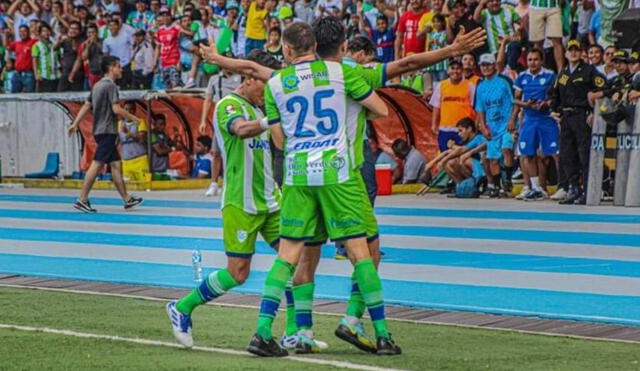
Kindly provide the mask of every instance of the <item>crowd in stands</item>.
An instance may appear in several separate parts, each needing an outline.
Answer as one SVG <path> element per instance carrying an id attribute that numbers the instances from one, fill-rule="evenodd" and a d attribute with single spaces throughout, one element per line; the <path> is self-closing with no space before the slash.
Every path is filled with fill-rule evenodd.
<path id="1" fill-rule="evenodd" d="M 547 167 L 555 167 L 559 187 L 554 199 L 577 196 L 576 168 L 580 168 L 577 177 L 584 180 L 583 132 L 564 130 L 560 133 L 558 111 L 564 102 L 557 84 L 568 62 L 568 74 L 574 74 L 576 66 L 592 66 L 605 83 L 589 92 L 589 107 L 584 107 L 590 114 L 596 98 L 617 93 L 607 87 L 623 84 L 639 71 L 638 48 L 626 50 L 616 48 L 612 20 L 623 9 L 640 6 L 640 0 L 605 1 L 601 0 L 242 0 L 134 0 L 0 0 L 0 76 L 4 93 L 87 91 L 101 78 L 100 60 L 103 55 L 117 56 L 123 68 L 123 78 L 116 82 L 121 89 L 207 88 L 208 97 L 216 101 L 239 85 L 240 77 L 206 62 L 200 55 L 199 45 L 215 43 L 219 52 L 241 59 L 254 49 L 263 49 L 283 61 L 280 39 L 283 27 L 297 21 L 310 23 L 322 16 L 335 16 L 343 20 L 348 39 L 364 36 L 372 42 L 376 62 L 390 62 L 409 55 L 442 48 L 451 43 L 460 31 L 483 27 L 487 35 L 486 47 L 455 59 L 446 60 L 390 83 L 401 84 L 418 91 L 433 108 L 431 131 L 438 137 L 439 157 L 429 160 L 404 141 L 394 141 L 391 154 L 375 149 L 379 162 L 392 164 L 398 183 L 415 182 L 443 170 L 456 184 L 470 178 L 487 178 L 487 191 L 493 198 L 511 190 L 511 181 L 518 157 L 526 185 L 520 197 L 534 200 L 547 198 Z M 135 146 L 143 138 L 128 131 L 124 125 L 122 143 Z M 172 144 L 158 139 L 156 156 Z M 623 98 L 636 101 L 638 93 L 633 92 Z M 572 145 L 559 148 L 563 140 Z M 572 62 L 571 53 L 580 57 Z M 161 164 L 157 156 L 151 163 Z"/>

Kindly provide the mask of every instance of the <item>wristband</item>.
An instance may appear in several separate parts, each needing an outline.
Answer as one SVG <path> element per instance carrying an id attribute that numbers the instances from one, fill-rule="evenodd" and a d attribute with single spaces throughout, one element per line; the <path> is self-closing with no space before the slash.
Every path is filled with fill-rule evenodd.
<path id="1" fill-rule="evenodd" d="M 269 127 L 268 119 L 265 117 L 264 116 L 259 122 L 260 127 L 264 130 L 267 130 Z"/>

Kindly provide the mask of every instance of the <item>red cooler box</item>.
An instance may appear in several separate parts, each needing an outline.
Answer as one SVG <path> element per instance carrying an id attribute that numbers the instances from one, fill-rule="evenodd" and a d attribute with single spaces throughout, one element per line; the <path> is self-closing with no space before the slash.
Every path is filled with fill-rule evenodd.
<path id="1" fill-rule="evenodd" d="M 377 195 L 392 195 L 392 174 L 391 165 L 387 164 L 377 164 L 376 169 Z"/>

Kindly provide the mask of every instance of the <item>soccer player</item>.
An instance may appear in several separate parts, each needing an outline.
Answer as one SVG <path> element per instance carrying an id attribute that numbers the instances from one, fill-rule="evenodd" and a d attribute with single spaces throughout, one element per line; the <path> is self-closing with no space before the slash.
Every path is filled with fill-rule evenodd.
<path id="1" fill-rule="evenodd" d="M 314 22 L 314 30 L 318 44 L 316 50 L 322 59 L 345 63 L 354 66 L 356 70 L 373 89 L 384 86 L 387 80 L 413 70 L 417 70 L 451 56 L 462 55 L 483 45 L 485 38 L 483 30 L 478 29 L 468 34 L 462 32 L 452 45 L 445 48 L 408 57 L 387 64 L 373 63 L 364 68 L 361 64 L 371 59 L 371 51 L 363 53 L 365 43 L 351 42 L 347 52 L 347 58 L 343 59 L 345 38 L 344 27 L 336 17 L 324 17 Z M 298 312 L 303 312 L 297 317 L 302 320 L 301 330 L 311 330 L 311 307 L 313 295 L 313 277 L 320 258 L 320 246 L 327 238 L 320 228 L 309 244 L 316 248 L 305 248 L 294 277 L 294 285 L 306 287 L 294 290 L 295 295 L 301 299 L 297 306 L 306 304 L 307 308 L 298 308 Z M 347 313 L 353 323 L 347 326 L 346 320 L 341 321 L 340 332 L 344 334 L 345 340 L 368 352 L 375 352 L 375 344 L 367 338 L 359 320 L 365 312 L 365 305 L 357 285 L 352 285 L 353 292 L 349 302 Z M 274 71 L 249 62 L 225 57 L 217 54 L 215 47 L 203 47 L 202 54 L 211 62 L 239 73 L 246 74 L 267 81 Z M 357 167 L 364 161 L 363 154 L 366 139 L 364 114 L 358 104 L 351 112 L 349 124 L 352 138 L 357 134 L 359 138 L 352 139 Z M 376 268 L 380 259 L 379 241 L 376 221 L 371 207 L 370 216 L 366 216 L 368 246 Z M 300 336 L 296 351 L 302 353 L 319 350 L 313 341 L 311 332 L 306 331 L 306 336 Z M 367 206 L 368 202 L 363 201 L 363 205 Z"/>
<path id="2" fill-rule="evenodd" d="M 251 259 L 254 253 L 256 240 L 258 233 L 272 247 L 277 248 L 279 241 L 279 206 L 280 192 L 273 178 L 272 163 L 266 117 L 260 108 L 264 103 L 264 82 L 251 78 L 246 78 L 236 90 L 219 101 L 215 107 L 214 120 L 216 140 L 221 148 L 224 167 L 224 190 L 221 203 L 225 252 L 227 256 L 227 267 L 210 274 L 201 284 L 184 298 L 167 303 L 167 310 L 176 340 L 187 348 L 193 346 L 191 316 L 195 308 L 222 295 L 229 290 L 244 283 L 249 274 Z M 247 58 L 269 68 L 279 68 L 280 63 L 264 51 L 254 50 Z M 288 314 L 291 333 L 295 332 L 293 309 Z"/>
<path id="3" fill-rule="evenodd" d="M 284 30 L 283 37 L 285 58 L 291 65 L 280 71 L 269 80 L 265 92 L 265 105 L 274 142 L 285 150 L 285 172 L 280 227 L 281 239 L 279 253 L 267 276 L 256 333 L 249 344 L 248 351 L 259 356 L 285 356 L 289 353 L 280 347 L 273 339 L 271 331 L 272 323 L 287 281 L 292 277 L 306 240 L 312 238 L 320 220 L 324 222 L 330 238 L 344 241 L 355 262 L 354 271 L 376 330 L 378 354 L 400 354 L 400 349 L 392 340 L 386 325 L 380 279 L 367 248 L 362 213 L 362 190 L 354 173 L 354 159 L 350 148 L 346 122 L 348 111 L 346 103 L 347 96 L 360 102 L 375 115 L 387 115 L 386 105 L 352 69 L 339 63 L 316 60 L 315 53 L 316 44 L 313 29 L 307 23 L 295 22 Z"/>
<path id="4" fill-rule="evenodd" d="M 558 124 L 550 115 L 550 101 L 548 94 L 554 83 L 556 77 L 555 73 L 542 67 L 543 55 L 539 49 L 531 49 L 527 55 L 528 69 L 520 73 L 514 84 L 516 105 L 507 131 L 513 133 L 515 129 L 515 119 L 520 111 L 520 107 L 524 108 L 524 117 L 523 124 L 519 134 L 519 149 L 522 156 L 523 171 L 530 179 L 530 190 L 522 196 L 525 201 L 536 201 L 545 199 L 544 182 L 539 181 L 545 179 L 546 168 L 543 162 L 537 159 L 538 150 L 540 147 L 543 157 L 554 156 L 557 160 L 559 136 Z"/>
<path id="5" fill-rule="evenodd" d="M 482 54 L 479 63 L 483 77 L 477 87 L 475 97 L 475 109 L 478 115 L 478 122 L 482 132 L 488 140 L 486 157 L 488 162 L 487 170 L 489 197 L 494 198 L 500 197 L 500 187 L 501 169 L 500 160 L 503 159 L 507 177 L 504 188 L 507 193 L 511 188 L 511 176 L 513 172 L 513 135 L 507 131 L 507 126 L 514 125 L 509 122 L 514 118 L 513 113 L 514 108 L 511 81 L 506 77 L 497 72 L 495 55 L 489 54 Z"/>

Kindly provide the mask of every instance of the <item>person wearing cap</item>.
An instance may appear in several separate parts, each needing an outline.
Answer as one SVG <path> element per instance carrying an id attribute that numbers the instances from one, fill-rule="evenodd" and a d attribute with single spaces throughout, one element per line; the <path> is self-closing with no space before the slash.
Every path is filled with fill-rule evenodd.
<path id="1" fill-rule="evenodd" d="M 456 124 L 463 118 L 468 117 L 475 119 L 476 115 L 473 107 L 475 88 L 475 84 L 470 80 L 463 78 L 463 73 L 462 62 L 458 59 L 451 59 L 447 70 L 448 78 L 435 85 L 429 104 L 433 107 L 432 116 L 432 133 L 438 137 L 438 146 L 441 153 L 448 149 L 447 142 L 452 139 L 456 144 L 460 144 L 461 138 L 458 136 Z"/>
<path id="2" fill-rule="evenodd" d="M 145 41 L 146 32 L 139 28 L 134 35 L 135 39 L 133 49 L 132 69 L 133 77 L 132 87 L 135 89 L 150 89 L 153 77 L 152 68 L 153 70 L 154 49 L 146 39 Z"/>
<path id="3" fill-rule="evenodd" d="M 623 96 L 623 93 L 631 88 L 631 85 L 633 74 L 630 69 L 630 63 L 629 54 L 624 50 L 618 50 L 613 54 L 612 60 L 618 74 L 619 75 L 609 82 L 609 86 L 604 91 L 605 96 L 613 99 L 614 102 L 618 102 Z"/>
<path id="4" fill-rule="evenodd" d="M 147 8 L 147 4 L 146 0 L 136 0 L 135 5 L 136 10 L 129 13 L 126 23 L 132 26 L 137 30 L 141 30 L 146 31 L 151 28 L 155 21 L 155 17 L 153 13 Z"/>
<path id="5" fill-rule="evenodd" d="M 294 17 L 293 9 L 290 6 L 286 5 L 281 7 L 279 11 L 278 18 L 282 23 L 282 29 L 283 29 L 290 24 L 298 21 L 302 21 L 299 19 Z"/>
<path id="6" fill-rule="evenodd" d="M 584 204 L 586 200 L 585 190 L 587 185 L 591 139 L 591 126 L 586 122 L 596 100 L 604 95 L 602 91 L 606 86 L 606 78 L 593 66 L 581 61 L 581 43 L 577 40 L 570 40 L 567 45 L 566 57 L 569 63 L 562 69 L 555 82 L 551 94 L 552 101 L 551 106 L 553 117 L 560 122 L 560 172 L 559 177 L 567 180 L 569 187 L 566 197 L 560 204 Z"/>
<path id="7" fill-rule="evenodd" d="M 487 165 L 486 171 L 488 180 L 488 190 L 490 198 L 496 198 L 501 196 L 500 182 L 501 178 L 501 160 L 503 160 L 506 176 L 503 192 L 508 193 L 512 188 L 511 180 L 514 162 L 513 153 L 514 141 L 511 133 L 507 129 L 514 124 L 510 122 L 514 119 L 514 100 L 511 80 L 498 72 L 496 65 L 496 57 L 492 54 L 487 53 L 480 56 L 479 63 L 483 79 L 478 83 L 475 94 L 475 109 L 478 115 L 478 127 L 488 140 L 486 153 Z"/>

